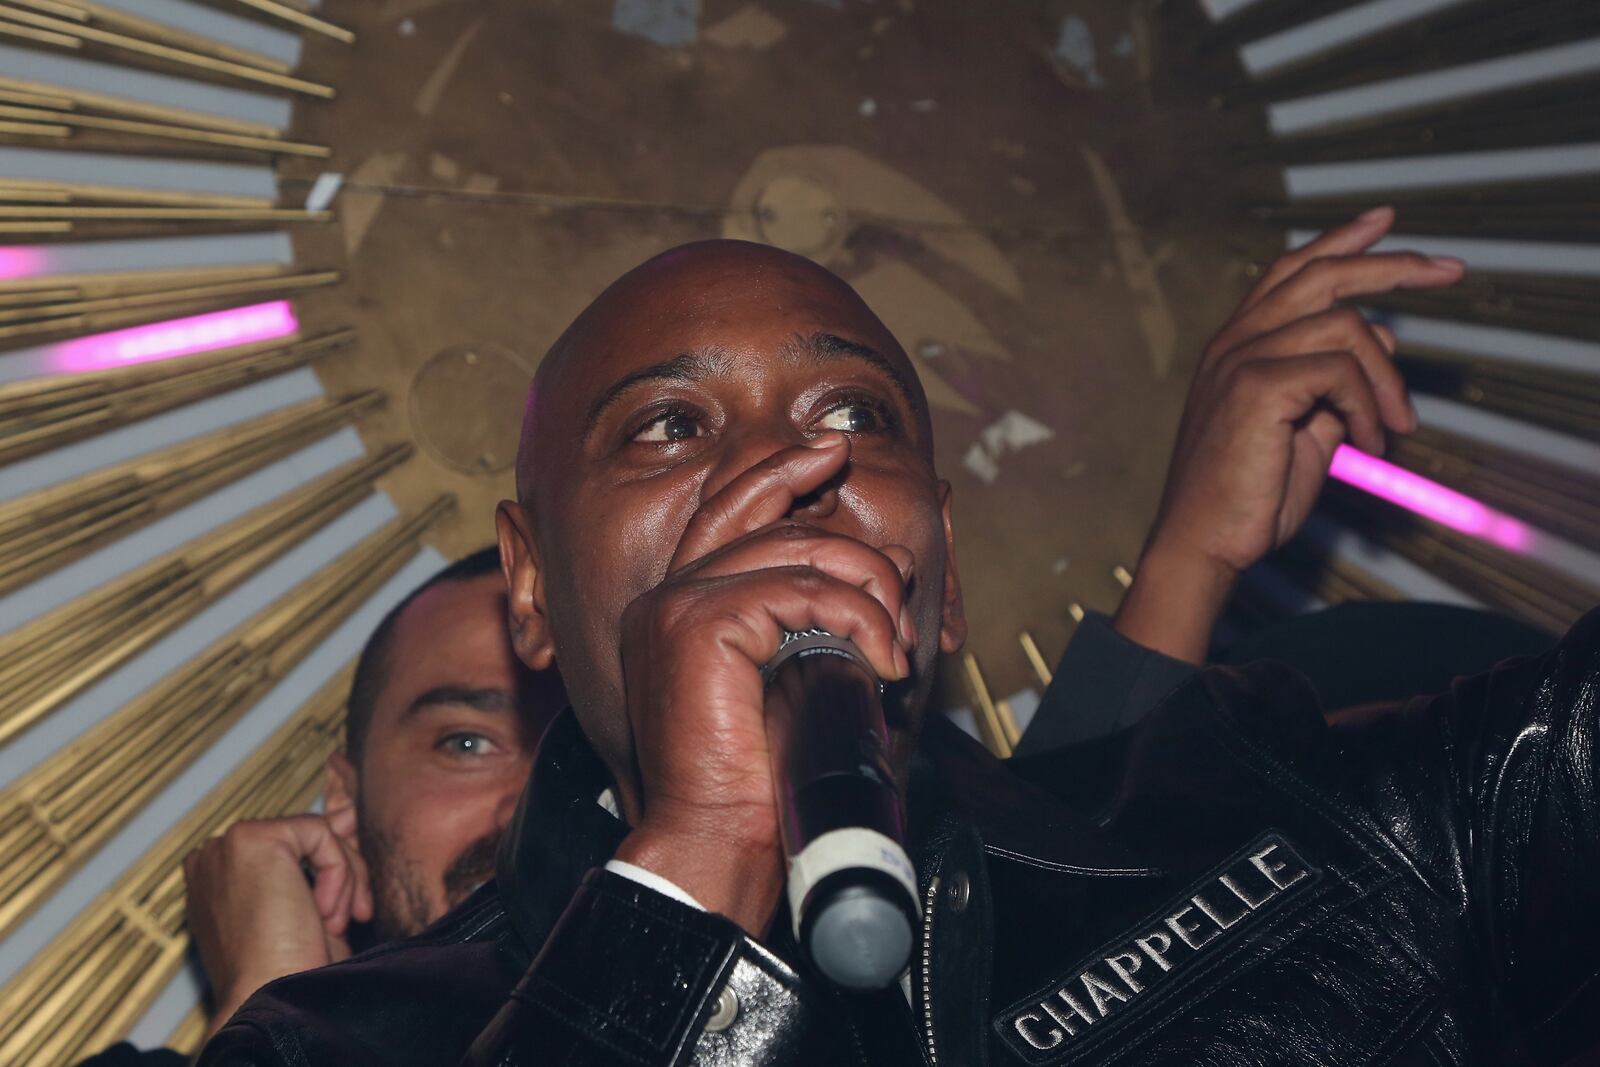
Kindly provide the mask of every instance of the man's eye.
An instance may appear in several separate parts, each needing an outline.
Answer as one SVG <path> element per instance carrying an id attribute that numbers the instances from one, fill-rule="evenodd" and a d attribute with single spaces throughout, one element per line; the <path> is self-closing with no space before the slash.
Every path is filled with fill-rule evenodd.
<path id="1" fill-rule="evenodd" d="M 634 436 L 633 441 L 651 443 L 670 443 L 702 436 L 703 429 L 697 418 L 689 413 L 677 411 L 667 411 L 657 416 L 640 428 Z"/>
<path id="2" fill-rule="evenodd" d="M 825 412 L 819 422 L 820 429 L 839 430 L 855 433 L 877 432 L 887 428 L 889 419 L 883 406 L 866 400 L 854 399 L 841 402 Z"/>
<path id="3" fill-rule="evenodd" d="M 439 743 L 440 749 L 450 756 L 475 757 L 490 755 L 496 750 L 496 744 L 486 736 L 478 733 L 460 732 L 445 736 Z"/>

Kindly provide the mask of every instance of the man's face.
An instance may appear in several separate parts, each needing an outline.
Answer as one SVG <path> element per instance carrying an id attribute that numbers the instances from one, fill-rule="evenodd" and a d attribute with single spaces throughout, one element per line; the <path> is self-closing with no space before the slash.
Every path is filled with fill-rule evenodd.
<path id="1" fill-rule="evenodd" d="M 661 582 L 687 523 L 703 501 L 760 461 L 828 430 L 845 430 L 852 440 L 849 464 L 823 491 L 835 499 L 797 501 L 794 518 L 879 548 L 894 543 L 910 549 L 916 562 L 908 602 L 920 635 L 908 701 L 889 718 L 905 734 L 915 733 L 939 645 L 958 647 L 964 633 L 949 541 L 948 488 L 933 471 L 926 404 L 908 359 L 890 333 L 845 284 L 808 261 L 759 246 L 720 242 L 670 252 L 623 278 L 579 318 L 535 386 L 519 471 L 523 488 L 521 536 L 538 572 L 533 630 L 549 630 L 584 729 L 616 774 L 631 766 L 619 649 L 622 613 L 631 601 Z M 529 653 L 529 620 L 517 618 L 524 654 Z"/>
<path id="2" fill-rule="evenodd" d="M 504 582 L 499 573 L 435 585 L 418 596 L 398 618 L 359 768 L 345 767 L 345 779 L 354 781 L 360 851 L 369 864 L 376 906 L 375 931 L 382 940 L 417 933 L 493 875 L 497 844 L 529 776 L 533 754 L 544 726 L 565 704 L 553 671 L 532 674 L 516 658 L 507 635 Z"/>

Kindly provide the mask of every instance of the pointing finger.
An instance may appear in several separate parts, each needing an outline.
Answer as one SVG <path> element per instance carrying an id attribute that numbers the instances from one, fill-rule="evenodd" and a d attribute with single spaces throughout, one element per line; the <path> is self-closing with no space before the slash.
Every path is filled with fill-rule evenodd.
<path id="1" fill-rule="evenodd" d="M 849 459 L 849 442 L 843 433 L 827 433 L 803 445 L 782 450 L 734 478 L 701 504 L 687 526 L 667 569 L 669 574 L 734 540 L 782 518 L 790 511 L 796 500 L 820 488 L 840 472 Z"/>

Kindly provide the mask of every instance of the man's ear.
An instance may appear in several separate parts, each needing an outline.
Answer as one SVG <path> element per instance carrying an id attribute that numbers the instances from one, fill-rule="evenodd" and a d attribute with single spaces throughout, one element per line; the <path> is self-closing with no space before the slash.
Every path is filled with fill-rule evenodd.
<path id="1" fill-rule="evenodd" d="M 326 762 L 323 814 L 336 834 L 355 847 L 357 842 L 358 814 L 358 776 L 355 766 L 344 751 L 334 751 Z"/>
<path id="2" fill-rule="evenodd" d="M 547 670 L 554 663 L 555 649 L 545 609 L 545 590 L 537 551 L 525 511 L 516 501 L 500 501 L 496 514 L 496 527 L 502 570 L 507 586 L 509 624 L 513 646 L 519 658 L 533 671 Z"/>
<path id="3" fill-rule="evenodd" d="M 945 567 L 940 642 L 940 650 L 948 654 L 958 652 L 964 645 L 968 630 L 956 561 L 951 509 L 952 503 L 952 488 L 949 482 L 941 480 L 939 486 L 945 543 Z"/>

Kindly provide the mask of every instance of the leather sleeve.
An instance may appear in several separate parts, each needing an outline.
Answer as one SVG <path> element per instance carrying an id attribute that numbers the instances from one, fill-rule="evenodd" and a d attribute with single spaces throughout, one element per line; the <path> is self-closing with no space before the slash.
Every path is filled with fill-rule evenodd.
<path id="1" fill-rule="evenodd" d="M 1462 683 L 1428 705 L 1431 731 L 1443 743 L 1444 771 L 1456 813 L 1455 841 L 1464 896 L 1478 944 L 1482 947 L 1508 1032 L 1520 1035 L 1528 1060 L 1559 1064 L 1592 1049 L 1600 1007 L 1600 785 L 1597 781 L 1596 717 L 1600 714 L 1600 613 L 1598 609 L 1579 622 L 1549 654 L 1504 666 Z"/>
<path id="2" fill-rule="evenodd" d="M 809 1045 L 837 1028 L 811 1025 L 816 1011 L 795 973 L 723 916 L 696 910 L 612 872 L 597 869 L 590 872 L 509 1000 L 479 1037 L 463 1063 L 488 1067 L 579 1067 L 625 1064 L 641 1067 L 676 1067 L 681 1064 L 801 1064 L 849 1062 L 844 1050 Z"/>
<path id="3" fill-rule="evenodd" d="M 1016 746 L 1016 755 L 1034 755 L 1111 733 L 1137 722 L 1200 668 L 1136 644 L 1115 631 L 1108 616 L 1089 611 L 1073 633 L 1040 703 Z"/>

